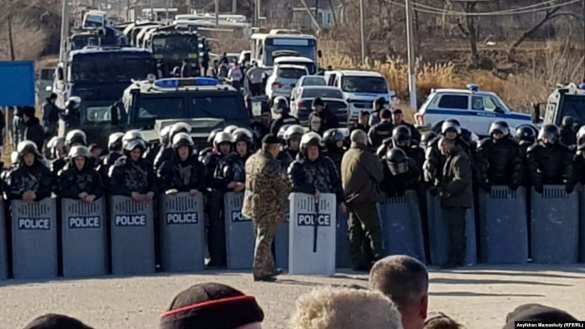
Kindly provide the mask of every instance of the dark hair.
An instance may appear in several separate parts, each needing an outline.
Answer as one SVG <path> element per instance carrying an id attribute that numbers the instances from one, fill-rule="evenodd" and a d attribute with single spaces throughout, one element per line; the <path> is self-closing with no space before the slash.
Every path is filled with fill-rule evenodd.
<path id="1" fill-rule="evenodd" d="M 391 119 L 392 117 L 392 112 L 390 111 L 391 110 L 385 109 L 381 111 L 380 115 L 381 119 Z"/>
<path id="2" fill-rule="evenodd" d="M 441 312 L 429 316 L 425 321 L 424 325 L 424 329 L 460 329 L 464 327 L 453 319 L 447 315 Z"/>

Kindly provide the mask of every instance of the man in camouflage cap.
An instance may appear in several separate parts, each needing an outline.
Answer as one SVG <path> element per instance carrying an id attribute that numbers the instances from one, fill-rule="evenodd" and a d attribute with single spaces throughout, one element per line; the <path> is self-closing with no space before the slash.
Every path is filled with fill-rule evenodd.
<path id="1" fill-rule="evenodd" d="M 256 238 L 253 269 L 254 281 L 274 281 L 279 272 L 275 269 L 271 246 L 278 224 L 282 221 L 284 201 L 290 191 L 290 186 L 285 173 L 277 158 L 281 147 L 280 142 L 276 136 L 269 134 L 262 139 L 262 148 L 248 159 L 245 166 L 246 171 L 245 196 L 242 211 L 243 215 L 252 219 L 256 226 Z"/>

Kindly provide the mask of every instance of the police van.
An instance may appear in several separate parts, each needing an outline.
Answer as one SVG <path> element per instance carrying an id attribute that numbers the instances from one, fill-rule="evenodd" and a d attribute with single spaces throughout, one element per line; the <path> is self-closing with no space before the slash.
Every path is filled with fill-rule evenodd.
<path id="1" fill-rule="evenodd" d="M 122 101 L 113 118 L 125 129 L 141 129 L 146 140 L 150 142 L 156 142 L 159 137 L 159 132 L 166 125 L 179 121 L 185 121 L 190 123 L 192 127 L 192 133 L 196 144 L 203 144 L 212 130 L 229 125 L 236 125 L 240 127 L 246 127 L 250 125 L 250 115 L 246 108 L 242 94 L 229 85 L 220 83 L 217 79 L 211 78 L 198 77 L 194 78 L 173 78 L 154 80 L 136 81 L 124 91 Z"/>
<path id="2" fill-rule="evenodd" d="M 416 125 L 420 128 L 434 129 L 444 121 L 452 118 L 458 120 L 462 126 L 479 136 L 487 136 L 491 123 L 495 121 L 504 121 L 508 123 L 512 130 L 521 125 L 532 123 L 531 115 L 527 114 L 514 112 L 503 102 L 499 96 L 492 92 L 484 91 L 480 90 L 479 86 L 472 84 L 467 86 L 467 89 L 441 89 L 433 90 L 419 110 L 415 115 Z"/>
<path id="3" fill-rule="evenodd" d="M 551 124 L 560 125 L 564 117 L 568 116 L 572 117 L 577 124 L 581 125 L 585 124 L 585 84 L 578 86 L 573 83 L 566 85 L 557 87 L 550 95 L 546 104 L 544 118 L 540 118 L 541 114 L 540 104 L 535 105 L 535 109 L 534 118 L 537 123 L 541 121 L 545 124 Z"/>

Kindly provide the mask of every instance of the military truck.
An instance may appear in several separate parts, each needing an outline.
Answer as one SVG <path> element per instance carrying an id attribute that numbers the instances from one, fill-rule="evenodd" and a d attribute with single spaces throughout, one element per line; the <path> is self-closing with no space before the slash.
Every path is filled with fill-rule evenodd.
<path id="1" fill-rule="evenodd" d="M 184 31 L 176 30 L 174 26 L 167 26 L 153 29 L 147 32 L 143 39 L 142 47 L 151 51 L 154 57 L 159 65 L 159 69 L 163 72 L 163 76 L 169 76 L 169 73 L 176 67 L 181 67 L 183 60 L 188 60 L 194 67 L 193 75 L 198 76 L 199 64 L 199 54 L 200 50 L 199 46 L 198 33 L 191 31 Z"/>
<path id="2" fill-rule="evenodd" d="M 191 124 L 193 139 L 197 145 L 204 145 L 211 130 L 229 125 L 235 125 L 247 128 L 250 124 L 250 114 L 245 106 L 242 94 L 232 87 L 212 78 L 196 77 L 198 78 L 175 78 L 139 81 L 134 83 L 124 91 L 122 100 L 113 115 L 112 121 L 117 122 L 121 130 L 136 129 L 141 129 L 148 142 L 155 143 L 159 140 L 159 132 L 164 126 L 177 121 L 186 121 Z"/>
<path id="3" fill-rule="evenodd" d="M 564 116 L 570 116 L 574 118 L 575 122 L 581 125 L 585 125 L 585 90 L 584 85 L 578 86 L 573 83 L 566 85 L 557 87 L 550 95 L 546 104 L 543 117 L 542 116 L 541 108 L 543 104 L 535 104 L 534 109 L 533 118 L 536 123 L 550 124 L 561 125 Z"/>

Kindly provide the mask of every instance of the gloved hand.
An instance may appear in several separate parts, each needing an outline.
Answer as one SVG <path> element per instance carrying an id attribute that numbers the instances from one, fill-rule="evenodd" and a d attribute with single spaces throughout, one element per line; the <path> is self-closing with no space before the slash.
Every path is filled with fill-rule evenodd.
<path id="1" fill-rule="evenodd" d="M 541 184 L 538 184 L 534 185 L 534 188 L 537 193 L 542 194 L 544 190 L 544 186 Z"/>

